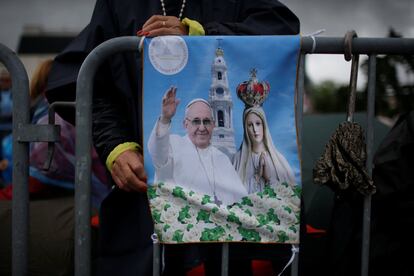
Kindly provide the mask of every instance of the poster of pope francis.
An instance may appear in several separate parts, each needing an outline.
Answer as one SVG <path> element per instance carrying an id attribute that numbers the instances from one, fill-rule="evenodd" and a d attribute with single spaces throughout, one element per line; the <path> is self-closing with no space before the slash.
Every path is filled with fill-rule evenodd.
<path id="1" fill-rule="evenodd" d="M 296 74 L 299 51 L 299 36 L 263 36 L 251 37 L 221 36 L 194 37 L 163 36 L 144 40 L 143 112 L 144 140 L 143 147 L 144 161 L 149 183 L 148 195 L 156 233 L 161 243 L 232 242 L 299 243 L 300 201 L 301 192 L 300 171 L 295 120 L 295 94 Z"/>

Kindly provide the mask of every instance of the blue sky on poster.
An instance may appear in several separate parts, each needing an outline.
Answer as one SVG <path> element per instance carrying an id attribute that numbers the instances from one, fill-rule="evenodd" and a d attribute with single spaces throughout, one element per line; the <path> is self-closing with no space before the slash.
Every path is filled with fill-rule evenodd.
<path id="1" fill-rule="evenodd" d="M 199 97 L 208 99 L 211 82 L 211 66 L 215 57 L 215 51 L 218 46 L 224 50 L 224 57 L 228 71 L 229 86 L 233 101 L 233 123 L 235 130 L 236 148 L 241 144 L 243 135 L 242 118 L 244 103 L 239 100 L 236 94 L 236 88 L 238 84 L 249 79 L 250 75 L 250 69 L 257 68 L 257 79 L 268 81 L 271 87 L 269 97 L 263 105 L 275 145 L 281 153 L 285 155 L 294 170 L 300 184 L 299 167 L 296 139 L 296 131 L 294 121 L 294 95 L 296 71 L 296 66 L 299 43 L 299 37 L 255 37 L 256 41 L 252 43 L 251 38 L 243 37 L 209 37 L 209 42 L 192 37 L 187 37 L 192 42 L 187 44 L 189 55 L 187 66 L 180 72 L 174 75 L 161 75 L 151 64 L 148 57 L 148 48 L 149 40 L 145 42 L 146 47 L 144 51 L 144 138 L 145 144 L 154 125 L 161 111 L 161 98 L 171 85 L 177 86 L 177 96 L 181 101 L 172 123 L 172 133 L 185 135 L 185 130 L 182 125 L 185 105 L 192 99 Z M 153 176 L 153 170 L 151 164 L 145 163 L 151 180 Z M 146 163 L 148 154 L 145 148 Z"/>

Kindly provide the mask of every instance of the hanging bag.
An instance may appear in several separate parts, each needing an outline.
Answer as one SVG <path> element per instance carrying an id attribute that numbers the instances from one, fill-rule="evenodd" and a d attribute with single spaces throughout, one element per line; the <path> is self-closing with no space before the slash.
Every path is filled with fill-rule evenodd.
<path id="1" fill-rule="evenodd" d="M 352 188 L 357 190 L 360 194 L 367 195 L 375 193 L 375 187 L 367 172 L 365 167 L 366 161 L 366 146 L 363 128 L 357 123 L 353 122 L 353 117 L 355 109 L 356 90 L 359 56 L 357 55 L 352 55 L 352 39 L 356 36 L 356 32 L 348 32 L 345 36 L 345 59 L 348 61 L 352 59 L 347 116 L 347 120 L 341 123 L 338 128 L 334 132 L 325 148 L 324 152 L 315 165 L 313 172 L 314 183 L 321 185 L 327 185 L 336 193 Z"/>

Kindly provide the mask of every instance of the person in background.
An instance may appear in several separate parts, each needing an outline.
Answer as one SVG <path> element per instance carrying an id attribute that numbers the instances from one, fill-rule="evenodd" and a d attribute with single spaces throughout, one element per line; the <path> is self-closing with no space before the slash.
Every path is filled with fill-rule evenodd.
<path id="1" fill-rule="evenodd" d="M 12 109 L 11 86 L 11 80 L 10 75 L 8 71 L 3 68 L 0 72 L 0 141 L 2 141 L 3 137 L 11 133 L 11 123 Z M 4 157 L 2 147 L 0 143 L 0 188 L 2 188 L 10 183 L 11 175 L 8 175 L 6 170 L 8 166 L 8 160 Z"/>
<path id="2" fill-rule="evenodd" d="M 115 187 L 102 204 L 100 211 L 100 244 L 99 257 L 97 265 L 98 275 L 152 275 L 152 240 L 153 226 L 146 193 L 146 173 L 144 169 L 141 147 L 142 143 L 142 96 L 141 83 L 142 69 L 140 53 L 134 52 L 117 53 L 103 63 L 95 77 L 93 99 L 93 134 L 94 144 L 101 159 L 106 165 Z M 81 65 L 86 56 L 96 47 L 103 42 L 116 37 L 137 35 L 151 37 L 163 35 L 293 35 L 299 33 L 299 20 L 288 8 L 276 0 L 189 0 L 185 1 L 169 0 L 141 0 L 127 1 L 97 0 L 91 21 L 66 49 L 55 58 L 48 85 L 47 96 L 50 102 L 61 100 L 74 101 L 77 76 Z M 165 274 L 171 273 L 175 275 L 184 274 L 187 267 L 181 269 L 173 266 L 178 263 L 173 256 L 166 259 Z M 74 113 L 67 110 L 59 110 L 64 118 L 74 122 Z M 173 268 L 167 268 L 171 264 Z"/>
<path id="3" fill-rule="evenodd" d="M 75 162 L 75 130 L 74 126 L 64 120 L 57 114 L 55 114 L 55 124 L 60 125 L 60 142 L 56 143 L 50 163 L 47 166 L 48 142 L 39 142 L 31 143 L 30 148 L 29 189 L 32 198 L 36 198 L 53 197 L 55 193 L 73 193 L 74 188 Z M 53 59 L 47 59 L 38 65 L 30 81 L 30 116 L 32 124 L 48 124 L 49 119 L 48 116 L 49 104 L 46 99 L 44 93 L 47 83 L 48 76 L 53 63 Z M 92 151 L 92 168 L 93 172 L 92 179 L 92 205 L 97 211 L 102 200 L 110 191 L 104 166 L 100 161 L 94 148 Z M 6 188 L 0 191 L 0 198 L 7 199 L 11 199 L 12 193 L 12 152 L 12 135 L 10 134 L 3 138 L 2 143 L 2 151 L 4 156 L 5 164 L 2 169 L 5 176 L 5 180 L 8 185 Z"/>
<path id="4" fill-rule="evenodd" d="M 29 260 L 28 275 L 65 275 L 69 276 L 74 274 L 74 194 L 75 154 L 74 148 L 75 128 L 56 114 L 54 122 L 60 126 L 60 141 L 55 144 L 54 152 L 50 164 L 46 166 L 47 156 L 47 142 L 30 143 L 30 152 L 29 181 L 28 186 L 30 199 L 29 204 L 31 218 L 29 228 Z M 0 233 L 0 275 L 11 275 L 11 218 L 11 205 L 13 185 L 12 180 L 12 135 L 8 134 L 2 141 L 3 154 L 6 161 L 2 169 L 8 185 L 0 190 Z M 48 76 L 53 60 L 49 59 L 39 64 L 30 80 L 30 115 L 32 124 L 48 124 L 48 111 L 49 105 L 44 95 Z M 92 154 L 93 165 L 92 190 L 92 206 L 96 214 L 103 198 L 109 193 L 110 189 L 107 183 L 105 168 L 98 158 L 94 150 Z"/>

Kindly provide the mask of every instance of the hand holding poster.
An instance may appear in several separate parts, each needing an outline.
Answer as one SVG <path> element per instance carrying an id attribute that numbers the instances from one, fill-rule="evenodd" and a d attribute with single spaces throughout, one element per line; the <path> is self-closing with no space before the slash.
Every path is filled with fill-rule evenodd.
<path id="1" fill-rule="evenodd" d="M 293 36 L 227 37 L 175 37 L 163 36 L 144 41 L 144 157 L 150 185 L 148 192 L 156 232 L 160 241 L 164 243 L 209 242 L 235 242 L 298 243 L 301 186 L 295 122 L 294 102 L 297 60 L 299 52 L 299 37 Z"/>

